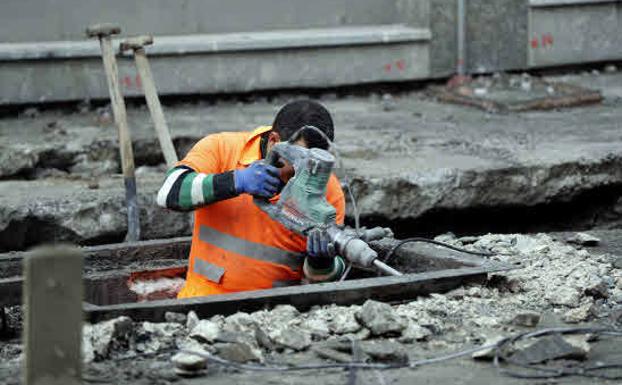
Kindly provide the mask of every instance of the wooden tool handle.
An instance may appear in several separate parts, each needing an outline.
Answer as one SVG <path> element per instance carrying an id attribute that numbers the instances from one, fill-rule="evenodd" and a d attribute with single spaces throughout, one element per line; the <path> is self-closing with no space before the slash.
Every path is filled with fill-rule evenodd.
<path id="1" fill-rule="evenodd" d="M 136 65 L 142 82 L 142 86 L 151 115 L 165 160 L 168 166 L 172 167 L 178 160 L 177 156 L 164 115 L 155 84 L 144 49 L 141 48 L 134 51 Z"/>
<path id="2" fill-rule="evenodd" d="M 127 114 L 123 97 L 120 88 L 118 78 L 118 71 L 115 56 L 110 37 L 105 36 L 100 38 L 103 62 L 106 74 L 110 96 L 111 104 L 118 132 L 122 171 L 124 178 L 126 197 L 126 204 L 128 212 L 128 231 L 126 240 L 132 242 L 140 240 L 140 227 L 136 188 L 134 159 L 131 140 L 127 123 Z"/>

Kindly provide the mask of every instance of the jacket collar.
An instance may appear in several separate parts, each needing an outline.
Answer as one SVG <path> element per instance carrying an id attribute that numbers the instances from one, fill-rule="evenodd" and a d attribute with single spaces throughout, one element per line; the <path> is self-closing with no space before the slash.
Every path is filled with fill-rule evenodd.
<path id="1" fill-rule="evenodd" d="M 273 128 L 270 126 L 261 126 L 250 132 L 248 136 L 240 157 L 239 164 L 246 166 L 257 160 L 261 159 L 261 152 L 260 147 L 261 135 L 271 130 Z"/>

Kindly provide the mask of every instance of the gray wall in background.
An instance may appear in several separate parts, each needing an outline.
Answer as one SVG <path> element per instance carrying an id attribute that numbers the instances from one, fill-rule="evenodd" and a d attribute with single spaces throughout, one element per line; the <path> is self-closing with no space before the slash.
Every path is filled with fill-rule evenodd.
<path id="1" fill-rule="evenodd" d="M 431 68 L 435 77 L 448 76 L 455 73 L 457 57 L 457 25 L 456 23 L 457 5 L 457 0 L 432 0 L 430 6 L 430 26 L 432 37 L 430 48 Z"/>
<path id="2" fill-rule="evenodd" d="M 0 5 L 0 42 L 17 42 L 63 40 L 84 40 L 84 27 L 97 22 L 115 22 L 121 26 L 125 34 L 152 33 L 162 35 L 219 33 L 258 31 L 280 29 L 320 28 L 350 25 L 391 24 L 398 18 L 396 0 L 182 0 L 1 0 Z M 413 1 L 399 1 L 403 3 L 427 3 L 427 0 Z"/>
<path id="3" fill-rule="evenodd" d="M 155 46 L 147 50 L 154 63 L 154 75 L 162 94 L 238 92 L 295 87 L 329 87 L 377 82 L 398 82 L 451 76 L 456 71 L 457 29 L 457 0 L 0 0 L 0 105 L 5 104 L 106 97 L 106 90 L 96 41 L 86 42 L 84 28 L 94 22 L 115 22 L 123 28 L 123 36 L 148 33 L 155 34 Z M 466 70 L 471 73 L 493 72 L 609 60 L 622 60 L 622 0 L 466 0 Z M 121 65 L 122 79 L 135 78 L 130 61 Z M 396 27 L 417 38 L 391 40 L 392 32 Z M 143 90 L 130 84 L 124 91 L 127 95 L 139 95 Z M 193 39 L 202 47 L 187 51 L 183 43 Z M 201 81 L 197 80 L 208 69 L 212 72 Z M 253 41 L 262 40 L 262 46 L 252 47 Z M 536 48 L 531 47 L 533 38 L 540 42 Z"/>
<path id="4" fill-rule="evenodd" d="M 527 25 L 528 5 L 526 0 L 478 0 L 476 1 L 467 1 L 467 25 L 466 38 L 468 43 L 466 57 L 467 69 L 471 72 L 479 73 L 513 69 L 526 68 L 527 58 Z"/>

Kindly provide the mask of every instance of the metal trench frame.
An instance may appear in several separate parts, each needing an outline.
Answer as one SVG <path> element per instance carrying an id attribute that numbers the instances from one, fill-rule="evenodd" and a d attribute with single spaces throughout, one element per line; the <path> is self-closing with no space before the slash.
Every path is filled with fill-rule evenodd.
<path id="1" fill-rule="evenodd" d="M 417 263 L 437 270 L 394 277 L 365 278 L 338 282 L 294 286 L 178 300 L 160 300 L 145 302 L 133 302 L 105 305 L 100 305 L 84 301 L 85 319 L 91 323 L 123 315 L 129 316 L 136 321 L 163 321 L 165 312 L 178 312 L 185 313 L 192 310 L 202 317 L 208 317 L 217 314 L 230 314 L 240 311 L 247 312 L 270 308 L 279 304 L 290 304 L 303 311 L 315 305 L 342 305 L 359 304 L 368 299 L 393 302 L 412 300 L 418 296 L 447 291 L 467 283 L 484 282 L 489 273 L 511 269 L 515 266 L 468 255 L 458 255 L 454 252 L 435 248 L 429 245 L 410 245 L 401 249 L 399 253 L 412 254 Z M 166 263 L 152 269 L 157 270 L 180 267 L 186 264 L 179 256 L 185 256 L 190 245 L 190 237 L 166 240 L 144 241 L 131 244 L 104 245 L 84 248 L 85 264 L 86 297 L 94 298 L 101 287 L 97 284 L 121 284 L 126 283 L 133 267 L 162 262 L 163 256 L 177 253 L 177 258 L 165 259 Z M 0 258 L 0 306 L 15 306 L 21 303 L 22 288 L 21 263 L 25 253 L 11 253 Z M 378 245 L 386 250 L 386 245 Z"/>

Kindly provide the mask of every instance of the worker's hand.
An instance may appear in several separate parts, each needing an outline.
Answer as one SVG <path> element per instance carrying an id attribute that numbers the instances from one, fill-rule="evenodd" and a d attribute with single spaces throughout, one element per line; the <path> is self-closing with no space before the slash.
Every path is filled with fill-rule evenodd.
<path id="1" fill-rule="evenodd" d="M 315 260 L 322 259 L 326 259 L 332 262 L 332 260 L 336 254 L 334 245 L 331 241 L 330 237 L 326 231 L 327 230 L 321 230 L 316 228 L 311 230 L 308 234 L 307 241 L 307 252 L 308 256 Z"/>
<path id="2" fill-rule="evenodd" d="M 266 164 L 261 161 L 254 162 L 247 168 L 234 171 L 235 188 L 237 193 L 247 193 L 255 196 L 259 196 L 268 198 L 273 196 L 277 193 L 280 186 L 279 173 L 279 169 L 273 166 Z"/>

